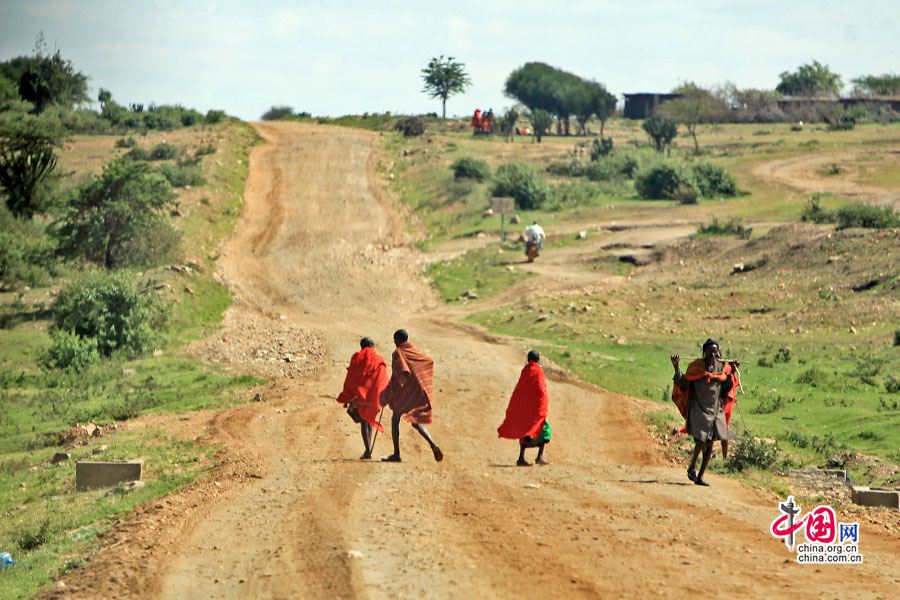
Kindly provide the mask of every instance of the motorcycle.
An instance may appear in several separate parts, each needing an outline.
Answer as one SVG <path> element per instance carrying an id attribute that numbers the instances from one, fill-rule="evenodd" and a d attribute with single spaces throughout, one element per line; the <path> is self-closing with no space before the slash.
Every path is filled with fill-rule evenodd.
<path id="1" fill-rule="evenodd" d="M 536 242 L 528 242 L 527 245 L 526 255 L 529 263 L 532 263 L 537 256 L 539 256 L 539 244 Z"/>

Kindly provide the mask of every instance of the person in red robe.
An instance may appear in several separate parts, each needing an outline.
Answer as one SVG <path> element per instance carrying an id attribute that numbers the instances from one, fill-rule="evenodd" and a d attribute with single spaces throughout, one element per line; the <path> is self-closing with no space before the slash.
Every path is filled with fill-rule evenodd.
<path id="1" fill-rule="evenodd" d="M 362 437 L 366 450 L 360 459 L 370 459 L 372 455 L 373 429 L 383 433 L 383 427 L 377 422 L 379 410 L 381 409 L 380 396 L 389 383 L 385 359 L 374 350 L 374 340 L 365 336 L 360 342 L 361 350 L 352 355 L 342 391 L 336 401 L 347 406 L 347 412 L 355 421 L 360 423 Z"/>
<path id="2" fill-rule="evenodd" d="M 540 353 L 532 349 L 527 356 L 527 363 L 522 371 L 507 408 L 505 420 L 498 430 L 499 437 L 520 440 L 520 452 L 516 466 L 531 466 L 526 460 L 524 454 L 526 448 L 537 447 L 539 451 L 534 463 L 543 465 L 550 464 L 543 457 L 544 445 L 550 441 L 551 431 L 547 418 L 549 405 L 549 398 L 544 373 L 540 363 Z"/>
<path id="3" fill-rule="evenodd" d="M 399 443 L 399 425 L 401 417 L 408 422 L 429 444 L 437 462 L 443 461 L 443 453 L 433 440 L 424 425 L 433 423 L 433 360 L 408 341 L 408 333 L 401 328 L 395 332 L 393 337 L 396 348 L 392 356 L 392 373 L 387 388 L 381 393 L 381 405 L 390 406 L 393 412 L 392 417 L 391 428 L 394 450 L 393 454 L 381 460 L 388 462 L 401 462 Z"/>

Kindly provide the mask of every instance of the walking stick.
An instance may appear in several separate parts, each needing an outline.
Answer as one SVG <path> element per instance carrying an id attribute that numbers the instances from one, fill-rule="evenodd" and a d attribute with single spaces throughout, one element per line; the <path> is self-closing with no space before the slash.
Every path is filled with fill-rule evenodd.
<path id="1" fill-rule="evenodd" d="M 374 449 L 375 440 L 377 440 L 377 436 L 378 434 L 379 428 L 375 428 L 375 432 L 372 443 L 372 449 Z M 379 426 L 381 425 L 381 421 L 384 410 L 385 407 L 383 406 L 380 413 L 377 421 Z"/>

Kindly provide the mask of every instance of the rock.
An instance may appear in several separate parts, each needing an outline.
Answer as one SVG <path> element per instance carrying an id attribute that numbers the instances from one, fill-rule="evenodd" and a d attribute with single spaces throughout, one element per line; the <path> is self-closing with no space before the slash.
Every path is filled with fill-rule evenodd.
<path id="1" fill-rule="evenodd" d="M 475 238 L 478 239 L 484 239 L 487 237 L 486 233 L 480 231 L 475 234 Z"/>
<path id="2" fill-rule="evenodd" d="M 92 455 L 97 455 L 107 451 L 108 449 L 107 445 L 102 445 L 95 447 L 92 451 Z"/>
<path id="3" fill-rule="evenodd" d="M 536 322 L 540 322 L 545 321 L 549 319 L 549 316 L 547 315 L 540 315 L 536 320 Z"/>
<path id="4" fill-rule="evenodd" d="M 478 297 L 477 293 L 469 289 L 466 289 L 460 296 L 469 299 L 477 299 Z"/>
<path id="5" fill-rule="evenodd" d="M 488 208 L 483 211 L 483 212 L 482 216 L 485 218 L 493 216 L 493 212 L 492 208 Z"/>
<path id="6" fill-rule="evenodd" d="M 65 461 L 69 460 L 72 456 L 68 453 L 64 452 L 56 452 L 49 462 L 52 464 L 56 464 Z"/>
<path id="7" fill-rule="evenodd" d="M 347 551 L 347 557 L 350 558 L 364 558 L 364 556 L 362 552 L 355 550 L 351 550 Z"/>
<path id="8" fill-rule="evenodd" d="M 184 290 L 185 292 L 192 295 L 195 293 L 190 287 L 186 286 L 185 285 Z"/>
<path id="9" fill-rule="evenodd" d="M 586 231 L 582 230 L 583 231 L 579 231 L 576 236 L 576 239 L 586 239 Z"/>
<path id="10" fill-rule="evenodd" d="M 744 263 L 740 262 L 741 263 L 735 263 L 732 268 L 732 272 L 735 273 L 739 273 L 744 271 L 745 267 Z"/>
<path id="11" fill-rule="evenodd" d="M 510 219 L 510 223 L 513 224 L 519 224 L 521 223 L 521 219 L 518 214 L 514 214 Z"/>

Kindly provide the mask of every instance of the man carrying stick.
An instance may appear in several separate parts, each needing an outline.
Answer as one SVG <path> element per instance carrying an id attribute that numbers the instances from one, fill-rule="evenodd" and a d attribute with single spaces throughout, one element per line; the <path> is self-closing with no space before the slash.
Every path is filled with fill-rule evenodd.
<path id="1" fill-rule="evenodd" d="M 538 452 L 535 463 L 542 465 L 550 464 L 543 457 L 544 445 L 550 441 L 551 430 L 547 420 L 549 401 L 545 377 L 540 362 L 540 353 L 532 349 L 527 356 L 527 363 L 520 374 L 520 378 L 514 390 L 507 409 L 505 420 L 498 430 L 499 437 L 519 440 L 520 450 L 517 466 L 530 466 L 524 456 L 525 448 L 538 447 Z"/>
<path id="2" fill-rule="evenodd" d="M 703 358 L 693 360 L 683 375 L 679 365 L 680 355 L 674 354 L 670 358 L 675 370 L 673 392 L 673 400 L 687 420 L 686 428 L 688 433 L 694 437 L 695 445 L 687 473 L 689 478 L 697 485 L 706 486 L 710 485 L 703 479 L 712 451 L 714 440 L 727 440 L 728 434 L 723 404 L 734 384 L 733 376 L 724 372 L 724 363 L 721 359 L 717 342 L 708 338 L 703 345 Z M 702 450 L 702 460 L 699 473 L 695 471 L 696 461 Z M 737 361 L 729 364 L 732 370 L 737 367 Z"/>
<path id="3" fill-rule="evenodd" d="M 354 354 L 347 369 L 343 390 L 337 398 L 337 402 L 347 405 L 347 411 L 353 420 L 360 423 L 365 451 L 360 460 L 371 459 L 373 447 L 373 428 L 382 433 L 383 428 L 378 421 L 381 394 L 388 384 L 388 378 L 385 360 L 374 349 L 374 340 L 365 336 L 360 342 L 361 350 Z"/>
<path id="4" fill-rule="evenodd" d="M 392 374 L 388 385 L 381 396 L 382 406 L 390 406 L 393 412 L 391 425 L 394 453 L 382 460 L 388 462 L 401 462 L 399 443 L 399 424 L 401 417 L 412 424 L 413 428 L 429 443 L 436 461 L 441 462 L 444 454 L 432 439 L 424 425 L 432 423 L 433 419 L 432 401 L 433 393 L 433 360 L 408 341 L 408 333 L 401 328 L 394 333 L 394 341 L 396 348 L 392 356 Z"/>

